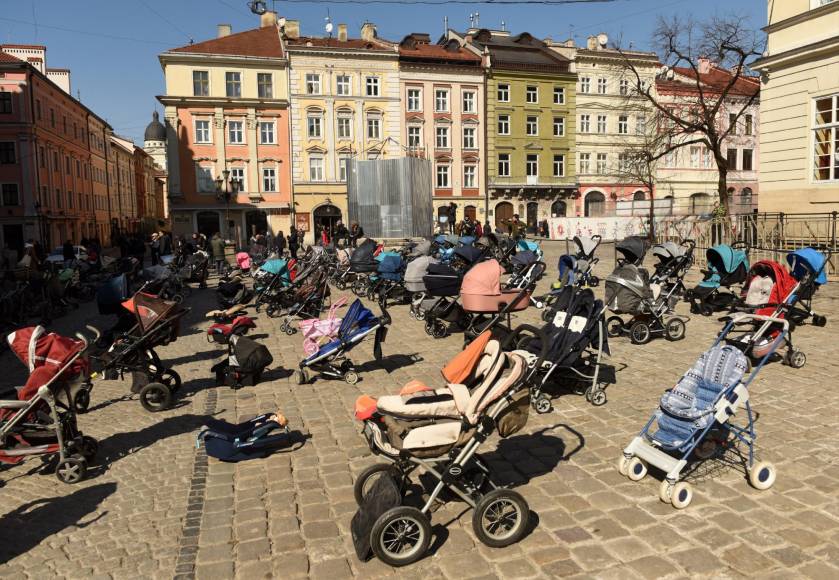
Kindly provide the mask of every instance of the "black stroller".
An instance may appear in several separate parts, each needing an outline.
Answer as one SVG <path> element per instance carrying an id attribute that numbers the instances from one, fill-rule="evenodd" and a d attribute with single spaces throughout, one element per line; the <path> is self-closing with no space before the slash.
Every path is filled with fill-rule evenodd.
<path id="1" fill-rule="evenodd" d="M 297 331 L 294 324 L 296 320 L 319 318 L 329 299 L 331 294 L 327 279 L 326 271 L 315 271 L 304 280 L 295 290 L 292 295 L 292 303 L 285 311 L 285 316 L 280 330 L 288 335 L 294 335 Z M 269 305 L 266 311 L 269 317 L 275 316 L 280 312 L 275 306 Z"/>
<path id="2" fill-rule="evenodd" d="M 236 389 L 244 385 L 255 386 L 260 382 L 264 370 L 273 363 L 273 358 L 267 348 L 254 340 L 246 337 L 233 334 L 228 341 L 228 357 L 212 367 L 211 371 L 216 375 L 216 386 L 226 385 Z"/>
<path id="3" fill-rule="evenodd" d="M 352 290 L 355 295 L 361 297 L 368 296 L 371 288 L 371 283 L 370 276 L 378 271 L 378 263 L 375 259 L 375 255 L 378 245 L 374 240 L 367 238 L 352 252 L 350 259 L 349 272 L 356 275 L 352 285 Z"/>
<path id="4" fill-rule="evenodd" d="M 198 284 L 199 288 L 206 288 L 207 286 L 209 255 L 202 250 L 198 250 L 184 258 L 182 257 L 178 263 L 178 274 L 184 283 L 194 283 Z"/>

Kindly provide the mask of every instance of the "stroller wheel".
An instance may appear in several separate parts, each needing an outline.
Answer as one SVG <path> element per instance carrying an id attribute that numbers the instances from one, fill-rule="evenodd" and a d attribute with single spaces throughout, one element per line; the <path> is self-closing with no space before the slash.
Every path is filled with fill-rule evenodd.
<path id="1" fill-rule="evenodd" d="M 158 382 L 164 385 L 173 393 L 179 390 L 182 385 L 182 380 L 179 374 L 172 369 L 164 369 L 160 374 L 158 378 Z"/>
<path id="2" fill-rule="evenodd" d="M 704 305 L 701 309 L 701 314 L 705 316 L 712 316 L 714 312 L 714 310 L 712 306 L 708 305 Z"/>
<path id="3" fill-rule="evenodd" d="M 150 412 L 156 412 L 164 410 L 171 406 L 172 398 L 172 393 L 168 387 L 161 383 L 153 382 L 143 387 L 139 394 L 140 398 L 140 402 L 144 409 Z"/>
<path id="4" fill-rule="evenodd" d="M 820 327 L 824 327 L 826 325 L 827 319 L 825 316 L 821 315 L 813 315 L 813 325 Z"/>
<path id="5" fill-rule="evenodd" d="M 353 370 L 348 370 L 350 371 L 345 372 L 343 376 L 344 381 L 348 384 L 352 385 L 356 384 L 359 380 L 359 376 L 357 372 Z"/>
<path id="6" fill-rule="evenodd" d="M 802 368 L 806 363 L 806 354 L 799 350 L 792 350 L 787 353 L 786 357 L 786 361 L 789 366 L 796 369 Z"/>
<path id="7" fill-rule="evenodd" d="M 405 506 L 399 506 L 389 510 L 377 519 L 371 532 L 371 548 L 376 557 L 387 565 L 398 567 L 408 565 L 417 561 L 425 555 L 429 547 L 431 536 L 431 527 L 427 516 L 415 507 Z"/>
<path id="8" fill-rule="evenodd" d="M 624 327 L 623 321 L 620 317 L 616 316 L 612 316 L 607 319 L 606 323 L 607 335 L 614 338 L 619 336 L 623 333 Z"/>
<path id="9" fill-rule="evenodd" d="M 424 328 L 427 335 L 432 336 L 433 336 L 433 332 L 434 326 L 432 321 L 430 320 L 426 320 L 426 323 Z"/>
<path id="10" fill-rule="evenodd" d="M 361 506 L 368 492 L 375 484 L 379 477 L 385 474 L 389 474 L 401 484 L 403 478 L 400 471 L 393 464 L 385 463 L 379 463 L 370 466 L 360 473 L 355 482 L 353 488 L 355 501 L 357 505 Z"/>
<path id="11" fill-rule="evenodd" d="M 85 478 L 87 469 L 87 461 L 81 456 L 73 456 L 66 458 L 58 464 L 55 474 L 58 479 L 64 483 L 73 484 L 80 482 Z"/>
<path id="12" fill-rule="evenodd" d="M 447 333 L 447 328 L 443 323 L 439 322 L 434 324 L 433 331 L 433 337 L 439 339 L 444 338 Z"/>
<path id="13" fill-rule="evenodd" d="M 305 369 L 301 369 L 297 371 L 296 375 L 298 383 L 298 385 L 302 385 L 307 383 L 308 381 L 308 375 Z"/>
<path id="14" fill-rule="evenodd" d="M 631 481 L 640 481 L 647 475 L 648 471 L 646 463 L 638 457 L 634 457 L 627 463 L 627 475 Z"/>
<path id="15" fill-rule="evenodd" d="M 777 473 L 775 468 L 771 463 L 765 462 L 756 462 L 748 471 L 748 476 L 750 484 L 755 488 L 759 490 L 765 490 L 770 488 L 775 482 Z"/>
<path id="16" fill-rule="evenodd" d="M 668 341 L 677 341 L 684 338 L 686 331 L 686 326 L 683 320 L 676 318 L 671 318 L 665 322 L 665 335 Z"/>
<path id="17" fill-rule="evenodd" d="M 272 306 L 268 306 L 266 309 L 266 314 L 269 318 L 273 318 L 274 317 L 276 313 L 276 309 Z"/>
<path id="18" fill-rule="evenodd" d="M 628 471 L 628 466 L 630 459 L 628 459 L 623 455 L 621 455 L 618 461 L 617 467 L 620 474 L 627 477 Z"/>
<path id="19" fill-rule="evenodd" d="M 641 321 L 637 321 L 630 327 L 630 337 L 633 344 L 643 345 L 649 342 L 651 338 L 651 330 L 648 324 Z"/>
<path id="20" fill-rule="evenodd" d="M 550 399 L 549 399 L 543 395 L 541 395 L 532 401 L 533 408 L 540 414 L 546 414 L 552 410 L 552 405 Z"/>
<path id="21" fill-rule="evenodd" d="M 284 332 L 288 335 L 290 336 L 295 334 L 296 330 L 290 323 L 286 322 L 285 324 L 284 322 Z"/>
<path id="22" fill-rule="evenodd" d="M 87 388 L 83 388 L 78 391 L 74 397 L 73 402 L 73 406 L 76 412 L 80 414 L 87 412 L 90 404 L 90 390 Z"/>
<path id="23" fill-rule="evenodd" d="M 473 531 L 481 542 L 488 546 L 498 548 L 508 546 L 517 542 L 526 534 L 530 511 L 528 504 L 520 494 L 514 491 L 506 489 L 496 489 L 484 495 L 478 503 L 473 514 L 472 521 Z"/>
<path id="24" fill-rule="evenodd" d="M 691 503 L 693 496 L 692 486 L 688 483 L 683 481 L 675 484 L 670 491 L 670 502 L 673 507 L 677 509 L 684 509 Z"/>
<path id="25" fill-rule="evenodd" d="M 600 406 L 604 405 L 607 401 L 607 397 L 606 393 L 604 389 L 599 386 L 589 391 L 587 398 L 592 405 L 596 406 Z"/>
<path id="26" fill-rule="evenodd" d="M 419 309 L 416 313 L 416 319 L 419 321 L 424 321 L 426 318 L 427 314 L 425 310 Z"/>

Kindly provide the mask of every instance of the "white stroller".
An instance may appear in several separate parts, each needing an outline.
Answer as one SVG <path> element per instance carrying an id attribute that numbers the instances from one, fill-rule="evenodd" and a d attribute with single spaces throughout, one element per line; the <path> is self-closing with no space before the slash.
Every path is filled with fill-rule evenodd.
<path id="1" fill-rule="evenodd" d="M 407 263 L 404 278 L 404 284 L 407 292 L 411 293 L 411 303 L 409 313 L 411 317 L 421 321 L 425 319 L 426 311 L 422 306 L 423 301 L 427 298 L 427 289 L 423 280 L 424 276 L 427 274 L 428 266 L 440 262 L 436 258 L 426 255 L 422 255 Z"/>

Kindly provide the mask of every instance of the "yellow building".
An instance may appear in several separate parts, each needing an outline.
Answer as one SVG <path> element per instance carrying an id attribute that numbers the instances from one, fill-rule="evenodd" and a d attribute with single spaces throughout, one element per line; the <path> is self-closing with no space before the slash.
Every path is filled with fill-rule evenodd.
<path id="1" fill-rule="evenodd" d="M 318 38 L 299 36 L 299 22 L 291 20 L 285 23 L 284 39 L 289 60 L 289 86 L 291 106 L 291 147 L 293 174 L 293 209 L 297 226 L 306 232 L 306 242 L 311 241 L 322 225 L 331 229 L 339 220 L 346 223 L 348 215 L 346 173 L 347 159 L 381 159 L 401 156 L 400 121 L 399 53 L 395 44 L 378 38 L 374 24 L 364 23 L 361 29 L 361 38 L 348 38 L 346 25 L 339 25 L 337 37 Z"/>
<path id="2" fill-rule="evenodd" d="M 825 212 L 839 210 L 839 0 L 768 0 L 767 53 L 752 66 L 762 74 L 759 183 L 760 187 L 759 207 L 761 211 L 806 212 Z"/>

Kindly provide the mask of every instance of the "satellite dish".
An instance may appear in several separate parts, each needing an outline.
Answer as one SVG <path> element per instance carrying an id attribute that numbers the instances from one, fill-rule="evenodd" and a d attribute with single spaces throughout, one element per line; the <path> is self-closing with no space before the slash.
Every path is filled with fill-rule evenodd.
<path id="1" fill-rule="evenodd" d="M 259 15 L 261 15 L 267 12 L 267 8 L 265 0 L 251 0 L 248 5 L 252 13 Z"/>
<path id="2" fill-rule="evenodd" d="M 608 43 L 608 36 L 604 33 L 600 33 L 597 38 L 598 42 L 601 47 L 606 47 Z"/>
<path id="3" fill-rule="evenodd" d="M 325 29 L 327 34 L 331 34 L 333 30 L 333 25 L 331 22 L 327 22 L 326 26 L 325 24 Z"/>

